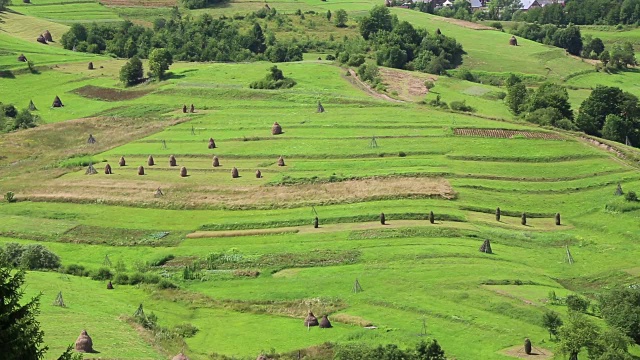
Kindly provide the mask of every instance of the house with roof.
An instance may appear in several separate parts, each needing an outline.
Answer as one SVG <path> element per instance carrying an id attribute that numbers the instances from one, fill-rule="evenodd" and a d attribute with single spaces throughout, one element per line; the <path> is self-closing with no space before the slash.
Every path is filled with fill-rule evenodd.
<path id="1" fill-rule="evenodd" d="M 542 6 L 539 1 L 540 0 L 520 0 L 522 4 L 522 6 L 520 9 L 524 11 L 527 11 L 534 8 L 538 8 L 542 7 Z"/>

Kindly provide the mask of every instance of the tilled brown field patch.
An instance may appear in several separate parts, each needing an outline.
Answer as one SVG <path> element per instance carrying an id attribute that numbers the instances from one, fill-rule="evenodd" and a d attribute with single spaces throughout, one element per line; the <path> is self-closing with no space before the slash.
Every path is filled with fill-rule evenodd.
<path id="1" fill-rule="evenodd" d="M 454 134 L 458 136 L 466 136 L 492 138 L 509 138 L 522 137 L 530 139 L 559 140 L 563 140 L 563 137 L 558 134 L 545 132 L 515 130 L 495 129 L 462 128 L 454 128 Z"/>

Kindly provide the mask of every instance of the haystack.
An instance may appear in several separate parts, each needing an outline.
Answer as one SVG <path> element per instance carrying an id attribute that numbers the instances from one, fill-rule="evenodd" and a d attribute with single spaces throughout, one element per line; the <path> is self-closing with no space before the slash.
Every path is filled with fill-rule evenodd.
<path id="1" fill-rule="evenodd" d="M 18 61 L 21 62 L 26 62 L 28 61 L 26 57 L 25 58 L 24 54 L 22 54 L 18 57 Z"/>
<path id="2" fill-rule="evenodd" d="M 187 113 L 187 109 L 186 105 L 183 105 L 182 111 L 183 113 Z"/>
<path id="3" fill-rule="evenodd" d="M 208 149 L 212 149 L 216 148 L 215 142 L 213 138 L 210 138 L 208 144 Z"/>
<path id="4" fill-rule="evenodd" d="M 52 104 L 52 107 L 62 107 L 64 106 L 61 100 L 58 96 L 56 96 Z"/>
<path id="5" fill-rule="evenodd" d="M 173 167 L 177 166 L 177 163 L 174 155 L 170 155 L 169 160 L 169 164 L 172 168 Z"/>
<path id="6" fill-rule="evenodd" d="M 524 350 L 527 355 L 531 355 L 532 351 L 532 345 L 530 339 L 526 338 L 524 342 Z"/>
<path id="7" fill-rule="evenodd" d="M 262 354 L 260 355 L 255 359 L 258 360 L 269 360 L 264 354 Z"/>
<path id="8" fill-rule="evenodd" d="M 30 0 L 23 0 L 23 3 L 28 4 L 30 3 Z"/>
<path id="9" fill-rule="evenodd" d="M 314 228 L 318 228 L 319 226 L 319 218 L 316 216 L 314 219 L 314 224 L 313 222 Z"/>
<path id="10" fill-rule="evenodd" d="M 113 174 L 112 171 L 112 169 L 110 165 L 108 164 L 107 163 L 104 169 L 104 173 L 108 175 Z"/>
<path id="11" fill-rule="evenodd" d="M 237 178 L 239 177 L 239 173 L 237 168 L 235 167 L 234 166 L 231 172 L 232 178 Z"/>
<path id="12" fill-rule="evenodd" d="M 39 35 L 36 40 L 38 40 L 36 41 L 43 44 L 47 44 L 47 42 L 44 36 L 43 35 Z"/>
<path id="13" fill-rule="evenodd" d="M 436 34 L 438 35 L 442 35 L 442 33 L 440 29 L 438 28 L 437 27 Z"/>
<path id="14" fill-rule="evenodd" d="M 282 156 L 281 155 L 278 159 L 277 164 L 278 162 L 278 166 L 285 166 L 285 164 L 284 160 Z"/>
<path id="15" fill-rule="evenodd" d="M 154 166 L 155 164 L 155 163 L 154 159 L 152 155 L 150 155 L 147 162 L 148 166 Z"/>
<path id="16" fill-rule="evenodd" d="M 318 101 L 317 113 L 324 113 L 325 111 L 325 110 L 321 103 L 319 102 Z"/>
<path id="17" fill-rule="evenodd" d="M 90 134 L 87 140 L 87 143 L 90 144 L 94 144 L 96 143 L 96 139 L 91 135 L 93 134 Z"/>
<path id="18" fill-rule="evenodd" d="M 256 174 L 255 174 L 258 179 L 262 177 L 261 175 L 261 171 L 260 170 L 256 170 Z"/>
<path id="19" fill-rule="evenodd" d="M 85 173 L 85 175 L 93 175 L 98 173 L 93 164 L 90 164 L 87 169 Z"/>
<path id="20" fill-rule="evenodd" d="M 189 358 L 182 352 L 180 352 L 180 353 L 173 357 L 172 360 L 189 360 Z"/>
<path id="21" fill-rule="evenodd" d="M 429 220 L 431 224 L 434 224 L 435 220 L 434 214 L 433 211 L 430 211 L 429 216 Z"/>
<path id="22" fill-rule="evenodd" d="M 555 222 L 556 226 L 560 226 L 561 224 L 561 217 L 560 213 L 556 213 L 555 216 Z"/>
<path id="23" fill-rule="evenodd" d="M 139 166 L 138 169 L 138 175 L 145 175 L 144 168 L 143 166 Z"/>
<path id="24" fill-rule="evenodd" d="M 327 316 L 328 315 L 323 315 L 322 319 L 319 322 L 319 327 L 322 328 L 332 328 L 332 326 Z"/>
<path id="25" fill-rule="evenodd" d="M 215 167 L 219 167 L 220 165 L 219 160 L 217 156 L 215 156 L 213 157 L 212 166 Z"/>
<path id="26" fill-rule="evenodd" d="M 182 166 L 180 170 L 180 176 L 182 177 L 186 177 L 188 176 L 186 167 Z"/>
<path id="27" fill-rule="evenodd" d="M 509 45 L 514 46 L 518 46 L 517 40 L 515 36 L 512 36 L 509 41 Z"/>
<path id="28" fill-rule="evenodd" d="M 380 223 L 383 225 L 385 225 L 386 217 L 385 219 L 385 215 L 386 214 L 382 213 L 380 215 Z"/>
<path id="29" fill-rule="evenodd" d="M 620 183 L 618 183 L 616 190 L 614 194 L 614 195 L 619 196 L 623 195 L 623 191 Z"/>
<path id="30" fill-rule="evenodd" d="M 41 35 L 43 35 L 47 42 L 53 42 L 52 36 L 50 32 L 48 31 L 50 30 L 45 30 L 45 32 Z"/>
<path id="31" fill-rule="evenodd" d="M 191 104 L 190 109 L 190 113 L 194 113 L 195 112 L 195 108 L 193 104 Z"/>
<path id="32" fill-rule="evenodd" d="M 88 70 L 93 70 L 94 68 L 93 62 L 89 62 L 88 66 Z"/>
<path id="33" fill-rule="evenodd" d="M 92 340 L 91 338 L 86 331 L 87 330 L 83 330 L 77 339 L 75 343 L 75 349 L 77 352 L 88 353 L 92 353 L 94 352 Z"/>
<path id="34" fill-rule="evenodd" d="M 154 195 L 154 197 L 159 197 L 164 196 L 164 194 L 161 189 L 162 188 L 158 187 Z"/>
<path id="35" fill-rule="evenodd" d="M 309 312 L 307 317 L 305 318 L 304 325 L 309 327 L 310 326 L 318 326 L 319 324 L 318 320 L 317 319 L 312 312 Z"/>
<path id="36" fill-rule="evenodd" d="M 485 253 L 492 254 L 492 251 L 490 242 L 487 238 L 483 243 L 479 249 L 479 251 Z"/>
<path id="37" fill-rule="evenodd" d="M 126 166 L 126 162 L 124 156 L 121 156 L 120 160 L 119 161 L 119 166 Z"/>
<path id="38" fill-rule="evenodd" d="M 31 99 L 30 102 L 28 106 L 28 110 L 31 111 L 36 111 L 37 109 L 35 105 Z"/>
<path id="39" fill-rule="evenodd" d="M 499 207 L 497 209 L 496 207 L 495 218 L 496 216 L 496 221 L 500 221 L 501 215 L 501 211 Z"/>
<path id="40" fill-rule="evenodd" d="M 107 285 L 107 289 L 109 290 L 113 290 L 114 288 L 112 283 L 109 279 L 109 281 Z"/>
<path id="41" fill-rule="evenodd" d="M 272 135 L 277 135 L 282 134 L 282 129 L 281 125 L 278 122 L 274 122 L 273 126 L 272 127 Z"/>
<path id="42" fill-rule="evenodd" d="M 521 223 L 522 225 L 526 225 L 527 221 L 526 213 L 522 213 L 521 219 Z"/>

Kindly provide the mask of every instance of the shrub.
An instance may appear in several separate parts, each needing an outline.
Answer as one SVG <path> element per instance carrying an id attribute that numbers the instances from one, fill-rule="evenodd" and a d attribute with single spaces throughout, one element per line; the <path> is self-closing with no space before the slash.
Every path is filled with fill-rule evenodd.
<path id="1" fill-rule="evenodd" d="M 434 81 L 430 80 L 426 80 L 424 83 L 426 89 L 429 90 L 435 87 L 435 85 Z"/>
<path id="2" fill-rule="evenodd" d="M 113 278 L 113 274 L 111 272 L 109 268 L 103 267 L 99 269 L 90 277 L 94 280 L 101 280 L 99 281 L 105 280 L 109 280 Z"/>
<path id="3" fill-rule="evenodd" d="M 469 70 L 465 69 L 462 70 L 456 73 L 456 77 L 460 79 L 472 82 L 476 81 L 474 76 Z"/>
<path id="4" fill-rule="evenodd" d="M 43 269 L 58 269 L 60 266 L 60 258 L 55 254 L 42 245 L 38 244 L 30 245 L 23 245 L 15 243 L 7 243 L 4 247 L 0 247 L 0 266 L 8 267 L 21 268 L 32 270 Z"/>
<path id="5" fill-rule="evenodd" d="M 400 151 L 398 155 L 400 157 L 406 157 L 406 153 L 402 151 Z"/>
<path id="6" fill-rule="evenodd" d="M 335 59 L 337 58 L 333 55 L 329 54 L 326 56 L 326 60 L 331 61 L 337 60 Z"/>
<path id="7" fill-rule="evenodd" d="M 62 270 L 63 273 L 76 276 L 83 276 L 85 277 L 90 275 L 90 271 L 86 270 L 84 266 L 76 264 L 70 264 L 65 267 Z"/>
<path id="8" fill-rule="evenodd" d="M 638 198 L 635 192 L 633 191 L 628 191 L 625 195 L 625 200 L 631 202 L 639 201 L 638 200 Z"/>
<path id="9" fill-rule="evenodd" d="M 355 55 L 350 55 L 347 62 L 347 65 L 351 66 L 358 67 L 365 63 L 365 60 L 364 55 L 360 54 L 353 54 Z"/>
<path id="10" fill-rule="evenodd" d="M 157 284 L 162 281 L 161 280 L 159 276 L 155 274 L 145 274 L 144 277 L 143 282 L 147 284 Z"/>
<path id="11" fill-rule="evenodd" d="M 297 84 L 293 79 L 285 78 L 281 70 L 278 69 L 277 66 L 273 66 L 270 70 L 270 74 L 269 72 L 264 79 L 250 83 L 250 88 L 255 89 L 268 89 L 270 90 L 291 88 Z"/>
<path id="12" fill-rule="evenodd" d="M 151 261 L 149 265 L 153 267 L 163 266 L 164 265 L 169 261 L 175 259 L 175 256 L 171 254 L 170 254 L 154 260 L 152 261 Z"/>
<path id="13" fill-rule="evenodd" d="M 495 28 L 499 30 L 503 30 L 503 26 L 502 23 L 498 22 L 493 22 L 489 24 L 489 26 Z"/>
<path id="14" fill-rule="evenodd" d="M 465 100 L 461 101 L 454 101 L 450 103 L 450 106 L 452 110 L 466 112 L 475 112 L 474 108 L 468 105 L 467 105 Z"/>
<path id="15" fill-rule="evenodd" d="M 157 287 L 160 289 L 176 289 L 177 287 L 177 285 L 168 280 L 164 279 L 162 279 L 157 283 Z"/>
<path id="16" fill-rule="evenodd" d="M 180 336 L 184 338 L 189 338 L 195 336 L 195 335 L 199 330 L 198 328 L 193 325 L 189 323 L 185 323 L 183 324 L 177 325 L 174 329 L 175 332 Z"/>
<path id="17" fill-rule="evenodd" d="M 4 196 L 5 201 L 9 202 L 10 203 L 16 202 L 15 195 L 13 192 L 9 191 Z"/>
<path id="18" fill-rule="evenodd" d="M 129 280 L 128 280 L 130 285 L 134 285 L 145 282 L 144 281 L 144 274 L 139 272 L 136 272 L 129 276 Z"/>
<path id="19" fill-rule="evenodd" d="M 129 278 L 127 274 L 121 273 L 117 273 L 113 281 L 117 284 L 125 285 L 129 284 Z"/>
<path id="20" fill-rule="evenodd" d="M 588 300 L 577 295 L 568 295 L 566 299 L 566 303 L 569 310 L 571 310 L 581 312 L 586 312 L 589 305 L 589 300 Z"/>

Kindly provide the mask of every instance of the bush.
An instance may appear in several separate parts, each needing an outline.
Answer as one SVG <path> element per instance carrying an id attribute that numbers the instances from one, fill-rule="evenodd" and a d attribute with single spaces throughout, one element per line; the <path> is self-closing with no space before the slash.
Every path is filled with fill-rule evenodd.
<path id="1" fill-rule="evenodd" d="M 468 105 L 466 105 L 466 101 L 462 100 L 464 101 L 454 101 L 450 103 L 450 107 L 452 110 L 466 112 L 475 112 L 474 108 Z"/>
<path id="2" fill-rule="evenodd" d="M 143 282 L 147 284 L 157 284 L 162 281 L 161 280 L 159 276 L 155 274 L 145 274 L 144 277 Z"/>
<path id="3" fill-rule="evenodd" d="M 175 256 L 171 254 L 167 255 L 166 255 L 158 259 L 151 261 L 149 265 L 153 267 L 163 266 L 164 265 L 169 261 L 175 259 Z"/>
<path id="4" fill-rule="evenodd" d="M 628 191 L 625 195 L 625 200 L 631 202 L 639 201 L 638 200 L 638 198 L 635 192 L 633 191 Z"/>
<path id="5" fill-rule="evenodd" d="M 16 202 L 15 195 L 14 193 L 9 191 L 4 196 L 5 201 L 9 202 L 10 203 Z"/>
<path id="6" fill-rule="evenodd" d="M 337 58 L 333 55 L 329 54 L 326 56 L 326 60 L 331 61 L 337 60 L 335 59 Z"/>
<path id="7" fill-rule="evenodd" d="M 186 323 L 178 325 L 173 330 L 180 336 L 184 338 L 190 338 L 194 336 L 199 330 L 198 328 L 193 325 L 189 323 Z"/>
<path id="8" fill-rule="evenodd" d="M 90 277 L 94 280 L 98 280 L 101 281 L 106 280 L 110 280 L 113 278 L 113 274 L 111 272 L 109 268 L 103 267 L 99 269 Z"/>
<path id="9" fill-rule="evenodd" d="M 117 284 L 125 285 L 129 284 L 129 278 L 127 274 L 121 273 L 117 273 L 113 281 Z"/>
<path id="10" fill-rule="evenodd" d="M 144 278 L 145 278 L 144 274 L 140 272 L 136 272 L 131 275 L 128 280 L 130 285 L 136 285 L 144 282 Z"/>
<path id="11" fill-rule="evenodd" d="M 347 65 L 357 67 L 361 66 L 365 61 L 364 55 L 360 54 L 355 54 L 348 57 Z"/>
<path id="12" fill-rule="evenodd" d="M 398 155 L 400 157 L 406 157 L 406 153 L 402 151 L 400 151 Z"/>
<path id="13" fill-rule="evenodd" d="M 476 80 L 473 74 L 468 70 L 464 69 L 456 73 L 456 77 L 460 79 L 472 82 L 476 82 L 474 81 Z"/>
<path id="14" fill-rule="evenodd" d="M 177 287 L 177 285 L 168 280 L 164 279 L 162 279 L 157 283 L 157 287 L 160 289 L 176 289 Z"/>
<path id="15" fill-rule="evenodd" d="M 76 276 L 81 276 L 86 277 L 90 275 L 90 271 L 86 270 L 84 266 L 76 264 L 70 264 L 65 267 L 62 270 L 63 273 Z"/>
<path id="16" fill-rule="evenodd" d="M 435 87 L 435 83 L 431 80 L 426 80 L 424 83 L 426 89 L 429 90 L 430 90 Z"/>
<path id="17" fill-rule="evenodd" d="M 577 295 L 568 295 L 566 299 L 566 303 L 569 310 L 581 312 L 586 312 L 589 305 L 589 300 L 588 300 Z"/>
<path id="18" fill-rule="evenodd" d="M 503 30 L 503 26 L 502 23 L 498 22 L 493 22 L 489 24 L 489 26 L 495 28 L 499 30 Z"/>
<path id="19" fill-rule="evenodd" d="M 42 245 L 38 244 L 30 245 L 23 245 L 15 243 L 7 243 L 4 247 L 0 247 L 0 266 L 18 268 L 22 268 L 30 270 L 47 269 L 58 269 L 60 266 L 60 258 L 55 254 Z"/>
<path id="20" fill-rule="evenodd" d="M 250 88 L 255 89 L 268 89 L 270 90 L 291 88 L 297 84 L 293 79 L 285 78 L 281 70 L 278 69 L 277 66 L 273 66 L 270 70 L 270 72 L 264 79 L 250 83 Z"/>

